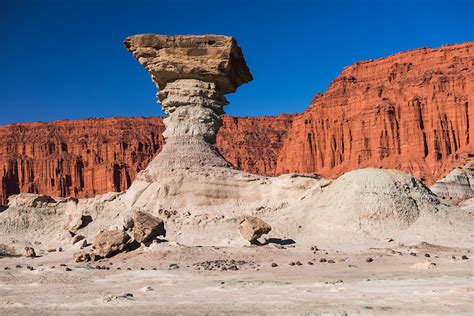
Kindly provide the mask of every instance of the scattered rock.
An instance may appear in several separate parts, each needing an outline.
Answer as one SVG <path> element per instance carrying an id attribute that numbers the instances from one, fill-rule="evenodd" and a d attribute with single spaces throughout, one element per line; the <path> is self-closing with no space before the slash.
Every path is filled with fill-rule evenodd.
<path id="1" fill-rule="evenodd" d="M 210 270 L 208 271 L 217 270 L 223 271 L 232 270 L 238 270 L 244 267 L 255 268 L 255 263 L 250 261 L 238 260 L 230 259 L 232 260 L 223 259 L 225 260 L 204 261 L 193 264 L 196 270 Z"/>
<path id="2" fill-rule="evenodd" d="M 175 263 L 173 263 L 169 265 L 169 268 L 170 270 L 179 269 L 179 265 Z"/>
<path id="3" fill-rule="evenodd" d="M 365 261 L 368 263 L 370 263 L 374 261 L 374 259 L 370 257 L 368 257 L 368 259 L 367 257 Z"/>
<path id="4" fill-rule="evenodd" d="M 429 258 L 430 256 L 431 255 L 427 253 L 426 252 L 424 256 Z"/>
<path id="5" fill-rule="evenodd" d="M 47 249 L 47 251 L 48 253 L 55 252 L 58 250 L 54 248 L 51 248 Z"/>
<path id="6" fill-rule="evenodd" d="M 93 245 L 94 249 L 94 253 L 101 257 L 109 257 L 114 255 L 119 252 L 124 250 L 129 244 L 130 239 L 129 235 L 122 231 L 116 230 L 109 231 L 99 232 L 96 236 Z"/>
<path id="7" fill-rule="evenodd" d="M 79 251 L 75 253 L 74 254 L 74 261 L 77 262 L 89 262 L 93 260 L 93 259 L 90 253 L 85 251 Z"/>
<path id="8" fill-rule="evenodd" d="M 273 263 L 272 262 L 271 267 L 276 267 L 279 265 L 277 263 Z"/>
<path id="9" fill-rule="evenodd" d="M 461 259 L 464 260 L 468 260 L 469 259 L 468 256 L 464 255 L 462 255 Z"/>
<path id="10" fill-rule="evenodd" d="M 147 242 L 154 238 L 158 236 L 165 236 L 166 232 L 164 226 L 164 222 L 160 219 L 150 214 L 140 211 L 134 211 L 133 216 L 133 223 L 134 221 L 133 231 L 134 237 L 136 241 L 143 243 Z"/>
<path id="11" fill-rule="evenodd" d="M 335 263 L 335 261 L 333 260 L 329 260 L 326 262 L 331 263 Z"/>
<path id="12" fill-rule="evenodd" d="M 435 263 L 428 261 L 424 261 L 426 262 L 422 262 L 416 263 L 410 267 L 417 269 L 431 269 L 436 267 L 437 265 Z"/>
<path id="13" fill-rule="evenodd" d="M 129 293 L 125 293 L 125 294 L 117 296 L 111 295 L 107 295 L 103 297 L 104 302 L 108 302 L 124 300 L 132 300 L 133 298 L 133 294 Z"/>
<path id="14" fill-rule="evenodd" d="M 78 235 L 73 236 L 71 241 L 73 245 L 79 242 L 80 241 L 85 239 L 85 236 L 81 235 L 78 234 Z"/>
<path id="15" fill-rule="evenodd" d="M 144 287 L 140 290 L 143 292 L 154 291 L 154 289 L 152 287 L 148 286 Z"/>
<path id="16" fill-rule="evenodd" d="M 322 258 L 318 261 L 322 263 L 323 263 L 328 261 L 324 258 Z"/>
<path id="17" fill-rule="evenodd" d="M 412 256 L 416 256 L 418 255 L 414 252 L 413 252 L 408 253 Z"/>
<path id="18" fill-rule="evenodd" d="M 266 223 L 262 220 L 256 217 L 250 216 L 240 216 L 238 219 L 239 226 L 239 230 L 242 237 L 247 240 L 252 244 L 258 244 L 258 240 L 261 236 L 270 232 L 272 228 Z"/>
<path id="19" fill-rule="evenodd" d="M 68 267 L 66 267 L 65 271 L 70 272 L 68 271 L 72 271 L 73 270 Z"/>
<path id="20" fill-rule="evenodd" d="M 297 260 L 296 265 L 300 266 L 303 265 L 299 260 L 298 262 Z"/>
<path id="21" fill-rule="evenodd" d="M 312 261 L 308 261 L 308 265 L 313 265 L 314 263 Z"/>
<path id="22" fill-rule="evenodd" d="M 34 249 L 35 248 L 29 247 L 28 246 L 24 248 L 24 256 L 29 257 L 36 257 L 36 253 Z"/>

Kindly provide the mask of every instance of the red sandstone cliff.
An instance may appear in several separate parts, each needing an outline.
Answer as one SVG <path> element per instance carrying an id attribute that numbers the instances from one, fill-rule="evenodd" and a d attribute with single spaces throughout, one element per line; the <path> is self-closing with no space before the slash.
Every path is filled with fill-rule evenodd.
<path id="1" fill-rule="evenodd" d="M 277 173 L 296 172 L 316 172 L 327 177 L 334 177 L 353 169 L 369 166 L 400 169 L 411 173 L 430 184 L 444 175 L 468 153 L 474 153 L 474 42 L 432 49 L 424 48 L 401 53 L 386 58 L 359 62 L 345 69 L 331 84 L 324 94 L 316 96 L 307 110 L 294 119 L 284 146 L 278 159 Z"/>
<path id="2" fill-rule="evenodd" d="M 90 119 L 75 121 L 60 121 L 48 123 L 28 123 L 14 124 L 0 127 L 0 173 L 1 177 L 0 204 L 7 202 L 7 196 L 21 192 L 42 193 L 55 196 L 91 197 L 102 193 L 127 189 L 139 171 L 145 168 L 161 149 L 164 143 L 162 135 L 164 128 L 161 118 L 113 118 L 109 119 Z M 283 138 L 291 122 L 291 115 L 282 115 L 277 117 L 244 118 L 224 117 L 224 125 L 217 139 L 218 146 L 226 159 L 235 165 L 250 172 L 274 174 L 278 155 L 283 143 Z"/>
<path id="3" fill-rule="evenodd" d="M 227 160 L 246 171 L 270 175 L 288 172 L 315 172 L 327 177 L 334 177 L 353 169 L 368 166 L 395 168 L 410 172 L 430 183 L 448 173 L 454 165 L 460 164 L 463 156 L 474 151 L 474 42 L 433 49 L 419 49 L 376 60 L 360 62 L 344 69 L 324 94 L 316 96 L 308 109 L 299 115 L 282 115 L 275 117 L 244 118 L 226 117 L 217 139 L 217 146 Z M 164 129 L 161 118 L 113 118 L 45 123 L 30 123 L 14 124 L 0 127 L 0 203 L 5 203 L 8 196 L 20 192 L 33 192 L 59 196 L 90 197 L 103 192 L 125 190 L 136 176 L 161 149 L 163 142 L 161 133 Z"/>

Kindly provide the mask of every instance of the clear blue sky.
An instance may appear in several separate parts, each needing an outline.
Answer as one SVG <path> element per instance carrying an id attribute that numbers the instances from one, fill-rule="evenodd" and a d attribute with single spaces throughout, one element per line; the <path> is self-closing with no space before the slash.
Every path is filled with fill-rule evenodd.
<path id="1" fill-rule="evenodd" d="M 124 47 L 122 41 L 126 36 L 140 33 L 179 34 L 198 34 L 215 33 L 235 36 L 241 46 L 254 78 L 252 82 L 239 88 L 237 93 L 227 96 L 231 103 L 226 109 L 228 114 L 243 116 L 269 115 L 300 112 L 306 108 L 315 93 L 325 91 L 330 81 L 338 75 L 343 67 L 360 60 L 376 58 L 419 47 L 432 47 L 474 40 L 474 0 L 410 1 L 354 1 L 255 0 L 213 1 L 209 0 L 101 1 L 47 1 L 0 0 L 0 34 L 2 40 L 0 90 L 0 124 L 28 121 L 46 121 L 95 117 L 130 116 L 158 116 L 163 114 L 155 101 L 156 89 L 145 71 Z"/>

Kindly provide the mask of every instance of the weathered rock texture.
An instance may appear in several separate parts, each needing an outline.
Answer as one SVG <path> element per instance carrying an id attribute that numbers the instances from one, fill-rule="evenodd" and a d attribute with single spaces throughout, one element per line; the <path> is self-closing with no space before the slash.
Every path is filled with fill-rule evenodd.
<path id="1" fill-rule="evenodd" d="M 229 103 L 223 95 L 234 92 L 241 85 L 253 79 L 246 64 L 241 50 L 232 37 L 217 35 L 187 36 L 165 36 L 153 34 L 144 34 L 128 37 L 124 43 L 128 49 L 148 72 L 159 90 L 157 97 L 162 106 L 163 111 L 168 115 L 163 121 L 167 129 L 163 134 L 166 141 L 163 151 L 153 162 L 156 168 L 187 168 L 196 166 L 227 167 L 231 166 L 218 152 L 213 145 L 216 140 L 216 135 L 223 122 L 220 115 L 224 113 L 223 107 Z"/>
<path id="2" fill-rule="evenodd" d="M 0 126 L 0 204 L 6 204 L 8 196 L 22 192 L 39 193 L 55 196 L 92 197 L 106 192 L 123 191 L 129 187 L 139 171 L 143 170 L 154 157 L 161 151 L 164 144 L 162 133 L 164 129 L 162 118 L 112 118 L 110 119 L 91 119 L 76 121 L 60 121 L 48 123 L 25 123 Z M 276 117 L 223 117 L 224 124 L 217 137 L 217 146 L 225 159 L 237 167 L 249 172 L 273 175 L 276 168 L 277 158 L 287 130 L 291 123 L 292 115 L 283 115 Z"/>
<path id="3" fill-rule="evenodd" d="M 359 62 L 345 69 L 330 85 L 326 92 L 315 97 L 307 110 L 294 120 L 278 160 L 277 173 L 297 172 L 316 172 L 327 177 L 335 177 L 353 169 L 369 166 L 387 168 L 394 168 L 409 172 L 430 184 L 447 173 L 454 164 L 459 164 L 463 155 L 474 152 L 474 42 L 447 46 L 436 49 L 423 48 L 397 54 L 386 58 Z"/>
<path id="4" fill-rule="evenodd" d="M 436 49 L 419 49 L 372 61 L 359 62 L 345 69 L 324 94 L 315 97 L 310 107 L 303 114 L 253 118 L 223 117 L 224 124 L 217 136 L 217 147 L 226 160 L 239 168 L 252 173 L 274 175 L 291 171 L 300 172 L 316 172 L 332 178 L 350 170 L 366 166 L 394 168 L 409 172 L 431 184 L 449 173 L 454 166 L 463 165 L 466 154 L 474 153 L 473 138 L 474 70 L 474 43 L 470 42 Z M 122 191 L 130 186 L 138 171 L 143 170 L 162 148 L 164 143 L 162 134 L 164 127 L 161 118 L 115 118 L 57 122 L 15 124 L 0 127 L 0 203 L 6 203 L 7 196 L 21 192 L 29 192 L 60 196 L 90 197 L 108 191 Z"/>
<path id="5" fill-rule="evenodd" d="M 433 184 L 430 188 L 438 196 L 451 201 L 454 203 L 459 203 L 469 199 L 474 198 L 474 157 L 469 157 L 466 162 L 466 165 L 462 167 L 458 167 L 451 171 L 447 176 Z"/>

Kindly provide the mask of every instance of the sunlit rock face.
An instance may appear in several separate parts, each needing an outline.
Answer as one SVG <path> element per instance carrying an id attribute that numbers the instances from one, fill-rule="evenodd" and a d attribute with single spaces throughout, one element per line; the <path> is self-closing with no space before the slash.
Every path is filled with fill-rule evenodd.
<path id="1" fill-rule="evenodd" d="M 233 93 L 241 85 L 253 79 L 243 57 L 242 52 L 232 37 L 217 35 L 183 36 L 166 36 L 151 34 L 130 36 L 125 40 L 124 44 L 140 63 L 150 74 L 153 81 L 159 90 L 157 94 L 157 100 L 161 103 L 163 111 L 169 116 L 164 120 L 166 129 L 163 135 L 167 143 L 153 165 L 162 167 L 187 168 L 194 166 L 227 167 L 231 166 L 218 152 L 213 145 L 216 141 L 216 135 L 222 124 L 220 115 L 224 113 L 224 106 L 228 104 L 224 94 Z"/>

